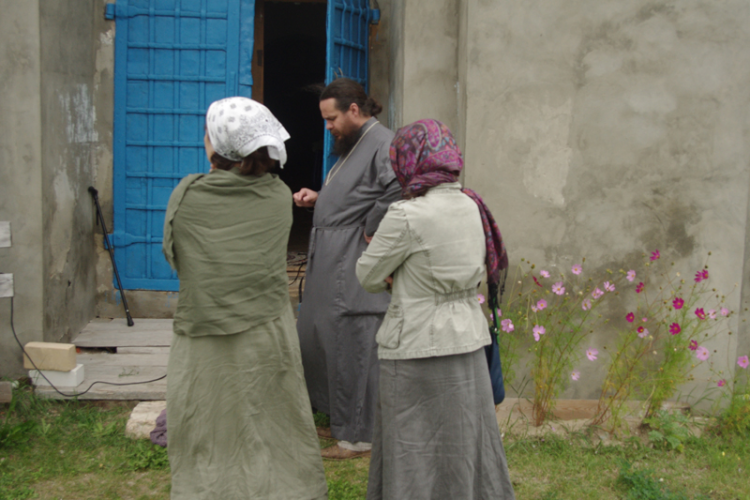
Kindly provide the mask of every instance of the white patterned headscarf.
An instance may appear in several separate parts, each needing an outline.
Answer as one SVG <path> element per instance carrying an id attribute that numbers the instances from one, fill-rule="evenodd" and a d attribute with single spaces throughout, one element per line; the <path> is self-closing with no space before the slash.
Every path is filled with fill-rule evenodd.
<path id="1" fill-rule="evenodd" d="M 279 161 L 282 167 L 286 163 L 287 157 L 284 142 L 291 137 L 281 124 L 269 110 L 261 104 L 248 98 L 242 97 L 229 97 L 214 102 L 210 105 L 206 117 L 206 126 L 211 144 L 216 152 L 229 160 L 238 162 L 260 148 L 266 146 L 271 158 Z"/>

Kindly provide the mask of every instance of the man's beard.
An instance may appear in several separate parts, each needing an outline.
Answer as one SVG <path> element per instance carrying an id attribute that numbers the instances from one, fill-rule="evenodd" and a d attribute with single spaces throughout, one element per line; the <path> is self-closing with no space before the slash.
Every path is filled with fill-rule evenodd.
<path id="1" fill-rule="evenodd" d="M 338 156 L 343 156 L 348 154 L 353 148 L 357 142 L 359 138 L 359 130 L 353 130 L 349 133 L 340 135 L 338 138 L 334 138 L 334 142 L 333 149 L 334 154 Z"/>

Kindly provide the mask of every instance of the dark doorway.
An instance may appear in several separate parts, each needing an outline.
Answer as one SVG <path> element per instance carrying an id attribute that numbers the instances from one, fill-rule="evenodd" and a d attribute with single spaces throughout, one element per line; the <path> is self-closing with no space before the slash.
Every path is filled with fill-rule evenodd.
<path id="1" fill-rule="evenodd" d="M 294 193 L 304 186 L 316 190 L 320 188 L 323 156 L 324 125 L 318 108 L 318 94 L 309 87 L 323 82 L 325 78 L 326 52 L 326 2 L 309 2 L 267 1 L 263 2 L 263 102 L 287 129 L 291 137 L 286 143 L 288 160 L 283 170 L 278 173 Z M 306 251 L 312 220 L 312 210 L 294 207 L 294 224 L 289 244 L 289 251 Z"/>

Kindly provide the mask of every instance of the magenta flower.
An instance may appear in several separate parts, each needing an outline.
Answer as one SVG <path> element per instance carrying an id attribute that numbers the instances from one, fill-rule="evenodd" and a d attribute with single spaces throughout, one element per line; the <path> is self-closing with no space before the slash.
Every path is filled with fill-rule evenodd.
<path id="1" fill-rule="evenodd" d="M 485 297 L 483 294 L 479 293 L 477 296 L 478 301 L 480 304 L 484 304 L 485 302 Z"/>
<path id="2" fill-rule="evenodd" d="M 704 308 L 698 308 L 695 310 L 695 314 L 699 319 L 703 320 L 706 319 L 706 314 L 703 309 Z"/>
<path id="3" fill-rule="evenodd" d="M 721 315 L 724 316 L 728 316 L 730 312 L 727 308 L 722 307 L 720 310 Z"/>
<path id="4" fill-rule="evenodd" d="M 704 361 L 708 359 L 710 354 L 709 350 L 702 346 L 700 346 L 696 349 L 695 354 L 696 358 L 702 361 Z"/>
<path id="5" fill-rule="evenodd" d="M 630 282 L 633 282 L 636 276 L 636 274 L 635 270 L 629 270 L 626 275 L 626 279 Z"/>
<path id="6" fill-rule="evenodd" d="M 582 271 L 582 266 L 578 264 L 572 266 L 571 272 L 576 275 L 580 275 Z"/>
<path id="7" fill-rule="evenodd" d="M 546 333 L 546 331 L 544 327 L 539 325 L 535 325 L 533 328 L 533 334 L 535 341 L 539 341 L 540 340 L 540 336 Z"/>
<path id="8" fill-rule="evenodd" d="M 644 283 L 642 282 L 640 282 L 636 287 L 636 293 L 640 293 L 643 291 L 644 287 Z"/>
<path id="9" fill-rule="evenodd" d="M 643 326 L 639 326 L 637 329 L 637 330 L 639 334 L 637 335 L 641 338 L 644 338 L 649 335 L 649 331 L 644 327 Z"/>
<path id="10" fill-rule="evenodd" d="M 631 323 L 634 321 L 635 317 L 634 313 L 632 312 L 631 312 L 626 315 L 626 320 Z"/>
<path id="11" fill-rule="evenodd" d="M 575 369 L 572 373 L 571 371 L 571 379 L 574 381 L 578 381 L 580 377 L 580 372 L 576 370 Z"/>
<path id="12" fill-rule="evenodd" d="M 586 355 L 589 360 L 592 361 L 596 360 L 599 352 L 596 348 L 590 348 L 586 351 Z"/>
<path id="13" fill-rule="evenodd" d="M 679 324 L 675 322 L 671 324 L 669 328 L 670 333 L 673 335 L 679 334 L 681 332 L 681 328 Z"/>
<path id="14" fill-rule="evenodd" d="M 707 270 L 705 268 L 704 270 L 698 271 L 695 275 L 695 282 L 698 283 L 709 278 L 709 274 Z"/>
<path id="15" fill-rule="evenodd" d="M 582 305 L 582 309 L 585 310 L 583 311 L 590 310 L 592 306 L 591 300 L 588 298 L 587 298 L 583 300 Z"/>
<path id="16" fill-rule="evenodd" d="M 538 280 L 536 277 L 537 276 L 532 276 L 533 278 L 533 280 L 537 286 L 541 287 L 543 286 Z"/>
<path id="17" fill-rule="evenodd" d="M 514 331 L 514 326 L 511 320 L 509 319 L 505 319 L 501 321 L 501 329 L 506 332 L 509 333 Z"/>
<path id="18" fill-rule="evenodd" d="M 541 299 L 537 302 L 536 307 L 539 312 L 547 307 L 547 303 L 545 299 Z"/>
<path id="19" fill-rule="evenodd" d="M 708 317 L 711 319 L 715 319 L 716 317 L 716 310 L 712 309 L 708 311 Z"/>
<path id="20" fill-rule="evenodd" d="M 565 292 L 565 287 L 563 286 L 563 282 L 557 282 L 552 286 L 552 290 L 555 294 L 559 295 L 563 295 Z"/>
<path id="21" fill-rule="evenodd" d="M 749 357 L 746 355 L 738 358 L 737 363 L 741 368 L 745 369 L 750 365 L 750 361 Z"/>
<path id="22" fill-rule="evenodd" d="M 607 292 L 611 292 L 615 291 L 615 287 L 614 285 L 607 281 L 608 282 L 604 282 L 604 287 Z"/>
<path id="23" fill-rule="evenodd" d="M 541 270 L 540 272 L 540 276 L 543 278 L 548 278 L 550 277 L 550 273 L 549 272 L 545 270 Z"/>
<path id="24" fill-rule="evenodd" d="M 660 257 L 660 253 L 658 249 L 657 249 L 653 252 L 652 253 L 650 259 L 652 261 L 658 260 Z"/>
<path id="25" fill-rule="evenodd" d="M 674 309 L 678 310 L 682 308 L 684 305 L 684 300 L 681 298 L 678 297 L 673 300 L 673 305 Z"/>
<path id="26" fill-rule="evenodd" d="M 721 379 L 717 382 L 717 386 L 720 387 L 724 387 L 726 385 L 726 381 L 725 379 Z"/>
<path id="27" fill-rule="evenodd" d="M 689 344 L 689 349 L 693 351 L 696 351 L 698 348 L 698 344 L 696 340 L 691 340 Z"/>
<path id="28" fill-rule="evenodd" d="M 603 295 L 605 293 L 597 287 L 592 293 L 592 297 L 595 299 L 597 299 Z"/>

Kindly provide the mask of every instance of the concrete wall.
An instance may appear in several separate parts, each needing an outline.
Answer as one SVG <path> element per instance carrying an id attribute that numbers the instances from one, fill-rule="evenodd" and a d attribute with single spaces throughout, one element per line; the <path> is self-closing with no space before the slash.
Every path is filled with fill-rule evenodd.
<path id="1" fill-rule="evenodd" d="M 61 1 L 41 0 L 39 4 L 41 53 L 42 183 L 43 237 L 44 279 L 44 339 L 51 342 L 68 341 L 82 329 L 94 315 L 95 301 L 95 253 L 93 238 L 96 221 L 93 201 L 87 190 L 94 180 L 93 153 L 99 137 L 95 127 L 96 118 L 93 99 L 94 59 L 93 44 L 94 0 Z"/>
<path id="2" fill-rule="evenodd" d="M 463 148 L 465 159 L 464 183 L 482 195 L 498 219 L 514 266 L 523 257 L 547 268 L 565 271 L 585 256 L 587 273 L 600 276 L 607 268 L 634 267 L 645 252 L 656 249 L 688 277 L 703 265 L 709 250 L 711 280 L 735 312 L 730 329 L 736 334 L 715 340 L 713 359 L 726 375 L 733 373 L 738 348 L 745 354 L 750 347 L 746 308 L 750 301 L 750 250 L 748 193 L 750 66 L 750 4 L 742 1 L 590 0 L 573 2 L 558 0 L 440 0 L 436 2 L 391 0 L 391 115 L 395 127 L 429 116 L 449 123 Z M 562 396 L 568 398 L 597 398 L 605 363 L 581 365 L 582 379 Z M 600 349 L 615 343 L 611 332 L 599 331 L 589 344 Z M 622 304 L 604 312 L 617 319 L 626 313 Z"/>
<path id="3" fill-rule="evenodd" d="M 44 287 L 42 247 L 43 238 L 42 193 L 42 162 L 41 127 L 39 1 L 0 0 L 0 75 L 0 88 L 4 89 L 0 97 L 0 141 L 0 221 L 11 221 L 12 248 L 0 248 L 0 272 L 13 273 L 15 289 L 14 306 L 14 319 L 15 330 L 23 343 L 43 340 L 43 295 Z M 0 376 L 21 374 L 22 368 L 20 350 L 13 337 L 10 324 L 10 298 L 0 298 Z"/>
<path id="4" fill-rule="evenodd" d="M 748 211 L 748 106 L 750 94 L 750 6 L 747 2 L 606 0 L 578 1 L 539 0 L 526 2 L 467 0 L 466 50 L 466 184 L 482 194 L 499 219 L 513 261 L 523 258 L 565 271 L 586 256 L 587 271 L 601 276 L 606 268 L 628 268 L 646 252 L 656 248 L 689 278 L 703 263 L 710 250 L 711 283 L 728 295 L 729 308 L 740 312 L 741 279 L 745 260 Z M 582 365 L 582 383 L 572 386 L 566 397 L 597 398 L 604 363 Z M 713 359 L 730 375 L 734 366 L 738 335 L 717 338 Z M 595 333 L 591 346 L 614 345 L 610 332 Z M 740 344 L 748 348 L 748 332 L 743 326 Z M 608 312 L 615 318 L 626 312 L 616 307 Z M 732 330 L 737 333 L 739 317 L 734 315 Z"/>

